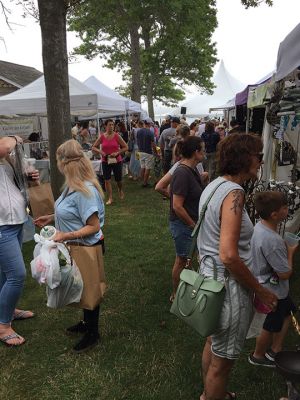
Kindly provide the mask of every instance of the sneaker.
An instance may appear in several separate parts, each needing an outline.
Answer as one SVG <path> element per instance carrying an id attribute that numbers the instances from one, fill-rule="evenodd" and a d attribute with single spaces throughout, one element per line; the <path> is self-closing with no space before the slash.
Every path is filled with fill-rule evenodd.
<path id="1" fill-rule="evenodd" d="M 92 348 L 98 344 L 100 338 L 99 333 L 93 333 L 87 332 L 83 337 L 73 348 L 74 352 L 79 353 L 87 351 Z"/>
<path id="2" fill-rule="evenodd" d="M 248 360 L 250 364 L 254 365 L 267 367 L 274 368 L 275 366 L 274 362 L 266 358 L 267 357 L 261 358 L 254 358 L 253 353 L 248 356 Z"/>
<path id="3" fill-rule="evenodd" d="M 70 335 L 73 334 L 86 333 L 87 331 L 87 324 L 83 320 L 81 321 L 75 325 L 72 326 L 66 329 L 66 333 Z"/>
<path id="4" fill-rule="evenodd" d="M 268 349 L 265 354 L 265 357 L 269 360 L 273 362 L 275 361 L 275 358 L 277 353 L 275 353 L 272 349 Z"/>

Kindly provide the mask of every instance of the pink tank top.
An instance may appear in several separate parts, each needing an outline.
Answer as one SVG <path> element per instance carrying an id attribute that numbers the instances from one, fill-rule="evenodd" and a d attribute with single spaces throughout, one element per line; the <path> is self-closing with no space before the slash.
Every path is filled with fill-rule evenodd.
<path id="1" fill-rule="evenodd" d="M 120 146 L 118 140 L 118 135 L 116 132 L 113 137 L 111 139 L 107 139 L 103 133 L 100 137 L 100 142 L 102 147 L 102 151 L 107 155 L 109 155 L 120 150 Z M 117 156 L 117 160 L 118 162 L 122 161 L 122 156 L 120 155 Z M 102 155 L 102 162 L 107 162 L 107 161 L 106 157 L 103 157 Z"/>

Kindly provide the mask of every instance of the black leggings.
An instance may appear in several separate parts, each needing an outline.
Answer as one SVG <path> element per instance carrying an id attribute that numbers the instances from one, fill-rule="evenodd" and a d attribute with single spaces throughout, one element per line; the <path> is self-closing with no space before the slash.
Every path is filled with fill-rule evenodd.
<path id="1" fill-rule="evenodd" d="M 83 319 L 86 324 L 88 332 L 97 334 L 99 333 L 99 329 L 98 327 L 100 311 L 100 305 L 96 306 L 94 310 L 83 309 Z M 102 250 L 103 256 L 105 252 L 104 239 L 102 239 L 96 244 L 101 244 L 102 248 Z"/>

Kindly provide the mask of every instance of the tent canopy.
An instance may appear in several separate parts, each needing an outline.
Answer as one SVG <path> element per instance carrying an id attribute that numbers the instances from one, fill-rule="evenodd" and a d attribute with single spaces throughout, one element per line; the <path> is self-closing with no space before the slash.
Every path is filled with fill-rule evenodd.
<path id="1" fill-rule="evenodd" d="M 100 117 L 104 117 L 113 116 L 119 114 L 125 114 L 125 112 L 141 112 L 141 105 L 138 103 L 124 97 L 107 86 L 100 81 L 94 76 L 90 76 L 89 78 L 84 81 L 84 84 L 91 89 L 97 92 L 98 102 L 98 111 Z"/>
<path id="2" fill-rule="evenodd" d="M 269 81 L 272 77 L 274 73 L 274 71 L 271 72 L 262 78 L 257 82 L 254 84 L 250 84 L 244 88 L 244 90 L 236 94 L 235 99 L 235 106 L 247 104 L 248 96 L 250 90 L 252 90 L 258 86 L 263 84 Z"/>
<path id="3" fill-rule="evenodd" d="M 0 115 L 11 115 L 15 114 L 24 115 L 47 115 L 46 98 L 44 75 L 39 78 L 28 85 L 10 94 L 0 97 Z M 73 77 L 69 76 L 70 107 L 72 115 L 91 115 L 95 113 L 97 109 L 97 96 L 96 92 L 90 89 Z"/>
<path id="4" fill-rule="evenodd" d="M 277 71 L 275 79 L 278 81 L 286 77 L 297 68 L 300 64 L 300 22 L 286 37 L 280 44 L 278 52 L 277 61 Z"/>
<path id="5" fill-rule="evenodd" d="M 235 98 L 228 100 L 224 105 L 216 106 L 209 109 L 209 112 L 213 111 L 217 111 L 228 110 L 235 108 Z"/>
<path id="6" fill-rule="evenodd" d="M 218 69 L 213 78 L 213 82 L 216 86 L 212 95 L 204 94 L 198 94 L 188 101 L 180 105 L 187 108 L 186 117 L 196 118 L 200 116 L 209 114 L 209 110 L 217 108 L 221 105 L 225 105 L 228 100 L 234 97 L 236 93 L 242 89 L 245 85 L 233 77 L 226 69 L 223 61 L 221 61 Z M 177 114 L 180 114 L 180 109 L 177 109 Z"/>

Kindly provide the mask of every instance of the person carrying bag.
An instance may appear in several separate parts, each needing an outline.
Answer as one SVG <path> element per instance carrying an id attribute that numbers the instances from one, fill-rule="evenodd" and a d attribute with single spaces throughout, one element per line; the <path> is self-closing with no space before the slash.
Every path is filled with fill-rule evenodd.
<path id="1" fill-rule="evenodd" d="M 210 256 L 204 256 L 200 263 L 210 258 L 213 265 L 214 274 L 212 278 L 206 277 L 198 271 L 190 269 L 192 259 L 196 248 L 198 232 L 204 219 L 209 202 L 220 185 L 225 182 L 221 182 L 215 188 L 203 206 L 197 223 L 192 233 L 192 242 L 186 266 L 180 274 L 180 282 L 170 311 L 197 331 L 202 337 L 206 337 L 215 332 L 218 327 L 219 319 L 223 305 L 225 294 L 225 286 L 223 282 L 217 281 L 217 267 L 214 258 Z"/>
<path id="2" fill-rule="evenodd" d="M 65 188 L 62 194 L 55 203 L 55 214 L 40 217 L 35 220 L 36 225 L 41 227 L 50 224 L 55 218 L 55 226 L 57 230 L 53 240 L 59 242 L 65 242 L 70 250 L 71 257 L 75 260 L 82 276 L 84 286 L 79 306 L 83 308 L 83 320 L 65 330 L 67 334 L 83 334 L 82 339 L 72 348 L 77 353 L 85 351 L 96 345 L 100 338 L 98 324 L 100 309 L 99 305 L 103 297 L 106 288 L 102 254 L 104 250 L 104 240 L 102 229 L 104 222 L 104 212 L 103 193 L 90 161 L 85 156 L 79 143 L 73 140 L 69 140 L 61 145 L 57 150 L 56 156 L 59 170 L 65 177 Z"/>

